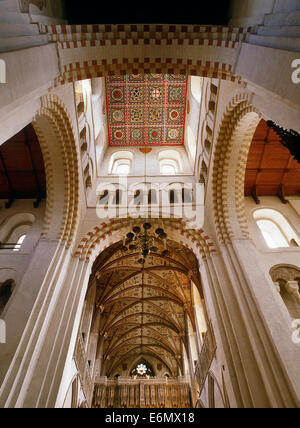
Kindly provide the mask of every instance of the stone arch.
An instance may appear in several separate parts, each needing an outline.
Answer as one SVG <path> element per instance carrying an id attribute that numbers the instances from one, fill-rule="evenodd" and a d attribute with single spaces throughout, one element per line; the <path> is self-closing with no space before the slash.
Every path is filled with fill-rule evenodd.
<path id="1" fill-rule="evenodd" d="M 12 295 L 16 285 L 14 279 L 8 279 L 4 282 L 0 284 L 0 316 L 3 313 Z"/>
<path id="2" fill-rule="evenodd" d="M 297 267 L 297 266 L 285 264 L 280 264 L 271 268 L 270 273 L 271 277 L 274 282 L 279 281 L 277 280 L 282 279 L 286 281 L 291 281 L 295 280 L 300 277 L 300 266 Z"/>
<path id="3" fill-rule="evenodd" d="M 238 94 L 230 103 L 223 116 L 218 135 L 213 157 L 212 180 L 212 200 L 214 217 L 217 235 L 221 243 L 230 242 L 232 238 L 248 239 L 249 235 L 244 203 L 244 184 L 246 167 L 249 150 L 255 130 L 260 120 L 261 116 L 260 112 L 252 105 L 249 98 L 249 94 Z"/>
<path id="4" fill-rule="evenodd" d="M 282 299 L 291 317 L 291 318 L 298 319 L 300 316 L 300 267 L 296 267 L 296 266 L 285 264 L 273 266 L 270 271 L 270 275 L 278 292 L 279 292 Z"/>
<path id="5" fill-rule="evenodd" d="M 43 25 L 42 30 L 49 35 L 50 40 L 59 44 L 62 67 L 62 73 L 56 81 L 56 85 L 115 74 L 137 74 L 141 73 L 180 74 L 221 79 L 241 83 L 241 77 L 234 74 L 235 61 L 239 51 L 239 42 L 244 42 L 251 29 L 193 25 L 146 25 L 142 24 L 132 25 Z M 122 57 L 115 48 L 122 45 Z"/>
<path id="6" fill-rule="evenodd" d="M 106 249 L 115 243 L 122 240 L 133 224 L 137 225 L 142 224 L 146 221 L 143 219 L 130 220 L 126 219 L 119 219 L 117 220 L 112 220 L 95 227 L 83 237 L 77 246 L 75 256 L 87 261 L 94 261 L 101 251 Z M 216 251 L 215 244 L 203 230 L 190 230 L 186 227 L 186 223 L 182 220 L 172 219 L 163 220 L 165 229 L 170 239 L 177 241 L 181 238 L 180 243 L 190 249 L 200 261 Z M 153 226 L 161 227 L 161 219 L 152 219 Z"/>
<path id="7" fill-rule="evenodd" d="M 0 243 L 4 243 L 8 241 L 18 227 L 25 226 L 31 227 L 35 221 L 35 217 L 33 214 L 29 213 L 21 213 L 10 216 L 5 219 L 0 226 Z"/>
<path id="8" fill-rule="evenodd" d="M 17 274 L 16 270 L 13 269 L 8 267 L 3 267 L 5 268 L 0 268 L 0 314 L 1 316 L 6 309 L 10 299 L 16 287 L 17 283 Z"/>
<path id="9" fill-rule="evenodd" d="M 48 95 L 42 99 L 42 106 L 32 122 L 39 139 L 43 155 L 45 166 L 47 186 L 47 204 L 44 224 L 41 237 L 49 239 L 58 239 L 65 243 L 68 248 L 71 245 L 78 223 L 79 183 L 79 155 L 75 140 L 70 118 L 65 107 L 58 97 L 54 95 Z"/>

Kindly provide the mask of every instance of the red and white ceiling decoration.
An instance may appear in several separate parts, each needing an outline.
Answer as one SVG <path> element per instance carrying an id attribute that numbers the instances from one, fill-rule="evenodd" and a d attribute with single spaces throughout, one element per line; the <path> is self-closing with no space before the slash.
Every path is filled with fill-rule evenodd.
<path id="1" fill-rule="evenodd" d="M 186 115 L 187 76 L 171 74 L 167 75 L 159 74 L 133 75 L 111 76 L 106 78 L 106 95 L 108 119 L 108 137 L 110 146 L 178 146 L 184 144 L 185 115 Z"/>

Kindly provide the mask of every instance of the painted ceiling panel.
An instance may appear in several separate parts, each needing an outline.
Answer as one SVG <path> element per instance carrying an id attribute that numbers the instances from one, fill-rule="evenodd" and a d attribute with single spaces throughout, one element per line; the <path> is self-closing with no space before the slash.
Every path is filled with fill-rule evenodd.
<path id="1" fill-rule="evenodd" d="M 188 77 L 183 75 L 140 74 L 136 75 L 112 76 L 106 78 L 106 96 L 108 119 L 108 138 L 110 146 L 179 146 L 184 144 L 184 137 L 186 110 L 187 82 Z"/>

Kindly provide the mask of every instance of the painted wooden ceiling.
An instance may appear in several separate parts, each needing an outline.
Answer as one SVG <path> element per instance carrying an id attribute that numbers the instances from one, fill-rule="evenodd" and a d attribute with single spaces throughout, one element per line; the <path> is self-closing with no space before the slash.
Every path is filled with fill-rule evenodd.
<path id="1" fill-rule="evenodd" d="M 15 199 L 41 199 L 46 198 L 46 178 L 44 164 L 40 145 L 36 134 L 32 125 L 29 125 L 2 145 L 0 147 L 0 199 L 6 199 L 12 202 Z"/>
<path id="2" fill-rule="evenodd" d="M 257 199 L 261 196 L 279 196 L 284 199 L 285 196 L 295 196 L 300 194 L 300 165 L 291 155 L 288 149 L 283 146 L 280 142 L 280 138 L 273 130 L 269 128 L 263 119 L 257 128 L 251 145 L 247 164 L 245 180 L 245 196 L 252 196 Z"/>
<path id="3" fill-rule="evenodd" d="M 101 254 L 94 266 L 93 275 L 97 282 L 97 304 L 98 308 L 102 307 L 100 334 L 105 337 L 103 375 L 113 376 L 115 370 L 123 364 L 140 357 L 152 357 L 167 366 L 172 376 L 178 376 L 183 363 L 183 350 L 182 346 L 186 346 L 186 337 L 185 310 L 194 324 L 190 282 L 191 278 L 200 287 L 196 258 L 191 251 L 176 243 L 168 241 L 169 256 L 165 259 L 159 255 L 163 249 L 162 244 L 157 239 L 158 253 L 148 256 L 146 263 L 143 267 L 138 263 L 139 255 L 131 251 L 124 253 L 120 250 L 122 243 L 118 243 Z"/>
<path id="4" fill-rule="evenodd" d="M 106 78 L 106 97 L 108 117 L 108 137 L 110 146 L 176 146 L 184 144 L 187 85 L 187 76 L 179 75 L 145 74 L 113 76 Z"/>

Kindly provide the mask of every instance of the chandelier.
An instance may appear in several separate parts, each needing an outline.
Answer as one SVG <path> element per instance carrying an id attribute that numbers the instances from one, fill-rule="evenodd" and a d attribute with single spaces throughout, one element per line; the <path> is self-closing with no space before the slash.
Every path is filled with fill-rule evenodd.
<path id="1" fill-rule="evenodd" d="M 155 231 L 156 237 L 150 234 L 149 230 L 150 231 L 152 227 L 151 223 L 145 222 L 142 229 L 140 226 L 135 226 L 130 233 L 129 233 L 124 237 L 123 244 L 121 251 L 125 252 L 132 251 L 136 251 L 141 255 L 137 263 L 144 265 L 148 256 L 154 253 L 157 254 L 159 250 L 155 243 L 157 239 L 161 240 L 163 245 L 164 245 L 164 249 L 161 254 L 162 257 L 166 257 L 170 254 L 167 248 L 167 235 L 162 226 Z"/>

